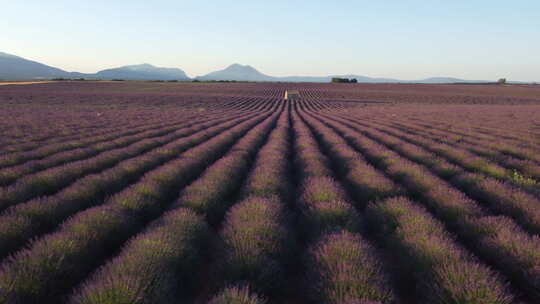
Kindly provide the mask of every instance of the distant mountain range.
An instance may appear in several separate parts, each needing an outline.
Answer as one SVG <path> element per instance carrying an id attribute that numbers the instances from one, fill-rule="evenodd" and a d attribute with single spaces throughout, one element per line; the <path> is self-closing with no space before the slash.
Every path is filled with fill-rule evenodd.
<path id="1" fill-rule="evenodd" d="M 337 75 L 317 77 L 318 76 L 297 76 L 275 77 L 264 74 L 252 67 L 248 65 L 233 64 L 223 70 L 212 72 L 206 75 L 197 77 L 195 79 L 203 81 L 207 81 L 211 80 L 218 81 L 228 80 L 239 81 L 256 81 L 279 82 L 330 82 L 332 78 L 336 77 L 345 78 L 355 78 L 360 82 L 369 82 L 373 83 L 378 82 L 401 82 L 401 80 L 384 78 L 373 78 L 355 75 Z"/>
<path id="2" fill-rule="evenodd" d="M 233 64 L 228 67 L 222 70 L 212 72 L 203 76 L 196 77 L 195 79 L 203 81 L 213 80 L 216 81 L 225 81 L 229 80 L 236 81 L 278 81 L 279 78 L 269 76 L 264 74 L 260 72 L 254 68 L 248 65 Z"/>
<path id="3" fill-rule="evenodd" d="M 365 83 L 442 83 L 469 83 L 488 82 L 490 81 L 467 80 L 444 77 L 436 77 L 417 80 L 403 80 L 387 78 L 374 78 L 358 75 L 333 75 L 316 77 L 318 76 L 296 76 L 276 77 L 267 75 L 260 72 L 254 68 L 248 65 L 233 64 L 223 70 L 215 71 L 203 76 L 196 77 L 195 79 L 203 81 L 250 81 L 273 82 L 319 82 L 321 83 L 330 82 L 332 78 L 355 78 L 358 82 Z"/>
<path id="4" fill-rule="evenodd" d="M 0 80 L 28 80 L 61 78 L 110 79 L 141 80 L 171 80 L 188 81 L 192 79 L 187 76 L 185 72 L 177 68 L 162 68 L 147 64 L 133 65 L 110 69 L 103 70 L 93 74 L 89 74 L 74 72 L 69 72 L 37 62 L 29 60 L 13 55 L 0 52 Z M 444 77 L 437 77 L 418 80 L 403 80 L 387 78 L 374 78 L 358 75 L 334 75 L 317 77 L 315 76 L 298 76 L 276 77 L 264 74 L 249 65 L 232 64 L 228 68 L 193 78 L 200 81 L 245 81 L 268 82 L 330 82 L 332 78 L 336 77 L 343 78 L 355 78 L 362 83 L 428 83 L 432 84 L 443 83 L 481 83 L 490 81 L 467 80 Z"/>
<path id="5" fill-rule="evenodd" d="M 144 80 L 179 80 L 183 81 L 192 80 L 181 69 L 175 68 L 162 68 L 153 66 L 149 64 L 144 64 L 127 66 L 111 69 L 102 70 L 94 74 L 89 74 L 74 72 L 69 72 L 43 64 L 5 53 L 0 52 L 0 79 L 5 80 L 28 80 L 43 79 L 66 78 L 109 79 Z"/>
<path id="6" fill-rule="evenodd" d="M 58 77 L 68 77 L 68 72 L 33 61 L 5 53 L 0 52 L 0 79 L 7 80 L 17 80 L 40 79 L 48 79 Z"/>
<path id="7" fill-rule="evenodd" d="M 162 68 L 153 66 L 149 64 L 142 64 L 140 65 L 134 65 L 100 71 L 98 73 L 94 74 L 96 78 L 105 79 L 124 79 L 147 80 L 190 80 L 183 70 L 176 68 Z"/>

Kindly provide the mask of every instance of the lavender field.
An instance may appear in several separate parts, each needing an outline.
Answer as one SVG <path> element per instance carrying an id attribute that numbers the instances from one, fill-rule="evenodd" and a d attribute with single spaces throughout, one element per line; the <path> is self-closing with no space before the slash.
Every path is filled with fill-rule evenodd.
<path id="1" fill-rule="evenodd" d="M 540 303 L 540 86 L 367 84 L 84 82 L 0 85 L 0 304 L 25 303 L 115 304 L 186 303 L 239 304 L 278 303 L 382 304 L 399 303 L 483 304 Z M 283 100 L 285 90 L 299 90 L 300 99 Z"/>

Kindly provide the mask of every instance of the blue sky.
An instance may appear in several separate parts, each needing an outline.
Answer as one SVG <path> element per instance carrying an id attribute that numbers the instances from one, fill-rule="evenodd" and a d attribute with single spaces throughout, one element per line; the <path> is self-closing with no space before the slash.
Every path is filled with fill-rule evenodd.
<path id="1" fill-rule="evenodd" d="M 135 0 L 95 1 L 44 1 L 32 0 L 16 1 L 0 0 L 0 50 L 71 71 L 90 72 L 123 65 L 145 63 L 162 66 L 183 68 L 190 76 L 201 75 L 234 63 L 250 64 L 266 74 L 278 76 L 301 75 L 355 74 L 406 79 L 416 79 L 434 76 L 451 76 L 472 79 L 494 79 L 505 77 L 514 80 L 540 81 L 540 1 L 486 1 L 482 0 L 454 1 L 425 0 L 421 1 L 396 0 L 378 1 L 280 1 L 141 1 Z"/>

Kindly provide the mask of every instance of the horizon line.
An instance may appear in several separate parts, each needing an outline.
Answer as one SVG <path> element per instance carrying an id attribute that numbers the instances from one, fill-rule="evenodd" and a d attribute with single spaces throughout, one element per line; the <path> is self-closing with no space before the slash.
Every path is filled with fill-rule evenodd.
<path id="1" fill-rule="evenodd" d="M 410 79 L 406 79 L 383 76 L 369 76 L 368 74 L 340 73 L 335 73 L 323 75 L 303 75 L 295 74 L 297 75 L 277 76 L 269 75 L 263 72 L 249 64 L 242 64 L 237 62 L 227 65 L 223 68 L 214 70 L 202 75 L 190 76 L 183 68 L 168 66 L 158 66 L 147 62 L 109 67 L 89 73 L 87 72 L 70 71 L 60 67 L 55 66 L 17 55 L 0 51 L 2 53 L 47 66 L 58 69 L 68 73 L 90 74 L 96 74 L 105 70 L 114 69 L 132 66 L 145 65 L 149 65 L 156 68 L 173 68 L 181 70 L 190 80 L 194 80 L 200 77 L 203 77 L 211 73 L 224 70 L 234 65 L 239 65 L 243 67 L 250 67 L 254 69 L 258 72 L 266 76 L 276 78 L 306 77 L 311 78 L 337 77 L 344 76 L 351 76 L 364 77 L 374 79 L 380 79 L 395 80 L 398 82 L 409 82 L 420 81 L 439 78 L 450 78 L 472 82 L 495 82 L 499 79 L 505 77 L 496 77 L 490 80 L 482 79 L 466 79 L 454 76 L 431 76 L 422 78 Z M 515 80 L 506 78 L 508 82 L 529 83 L 540 83 L 540 81 L 534 80 Z"/>

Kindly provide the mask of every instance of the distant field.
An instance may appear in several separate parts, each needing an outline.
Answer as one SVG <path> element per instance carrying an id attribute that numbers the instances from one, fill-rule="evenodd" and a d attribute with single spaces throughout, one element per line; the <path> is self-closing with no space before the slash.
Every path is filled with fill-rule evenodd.
<path id="1" fill-rule="evenodd" d="M 208 83 L 88 82 L 48 82 L 31 86 L 5 85 L 0 90 L 0 303 L 364 303 L 540 303 L 540 86 L 365 84 Z M 286 90 L 299 90 L 301 99 L 286 101 L 282 99 Z"/>

